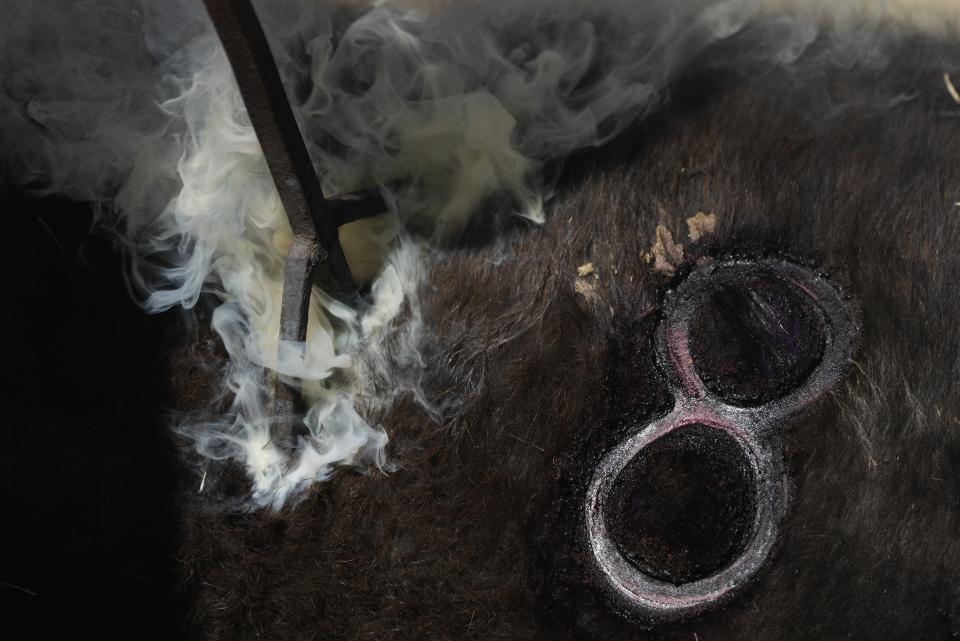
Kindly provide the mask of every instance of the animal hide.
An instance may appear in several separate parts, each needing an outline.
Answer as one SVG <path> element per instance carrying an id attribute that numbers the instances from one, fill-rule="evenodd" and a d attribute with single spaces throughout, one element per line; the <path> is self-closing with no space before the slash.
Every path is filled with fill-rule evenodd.
<path id="1" fill-rule="evenodd" d="M 960 272 L 960 103 L 948 74 L 960 71 L 960 46 L 935 34 L 903 40 L 883 68 L 781 69 L 705 51 L 668 85 L 663 105 L 606 144 L 568 159 L 540 224 L 512 214 L 512 203 L 489 197 L 464 229 L 424 254 L 413 292 L 386 323 L 381 345 L 356 357 L 364 386 L 357 408 L 369 425 L 383 426 L 389 437 L 386 470 L 342 470 L 281 509 L 249 509 L 250 477 L 240 461 L 207 461 L 167 429 L 168 417 L 215 415 L 231 406 L 220 382 L 230 358 L 209 327 L 214 304 L 205 298 L 191 316 L 173 312 L 147 320 L 134 310 L 119 276 L 123 268 L 103 238 L 86 236 L 88 220 L 61 200 L 39 199 L 11 186 L 4 195 L 4 283 L 12 293 L 12 356 L 20 380 L 8 389 L 14 409 L 1 473 L 9 510 L 7 559 L 0 581 L 12 610 L 10 629 L 35 629 L 33 638 L 90 628 L 94 636 L 218 639 L 658 639 L 951 639 L 960 635 L 960 402 L 952 376 L 960 372 L 956 275 Z M 657 334 L 668 300 L 690 277 L 724 261 L 766 259 L 801 265 L 836 287 L 853 320 L 855 351 L 833 387 L 782 425 L 787 511 L 769 559 L 731 599 L 691 616 L 661 622 L 612 599 L 590 558 L 584 527 L 584 501 L 595 469 L 609 450 L 675 405 L 669 377 L 657 355 Z M 742 464 L 730 447 L 695 433 L 649 456 L 634 481 L 649 495 L 674 497 L 651 508 L 669 512 L 682 500 L 698 514 L 665 516 L 666 529 L 646 540 L 645 557 L 664 574 L 726 563 L 735 545 L 714 547 L 741 527 Z M 731 348 L 720 312 L 706 319 L 701 352 L 726 354 Z M 417 331 L 419 361 L 409 362 L 410 331 Z M 67 290 L 55 300 L 36 293 Z"/>
<path id="2" fill-rule="evenodd" d="M 293 510 L 224 515 L 197 504 L 185 512 L 182 550 L 194 630 L 203 638 L 277 638 L 690 639 L 949 638 L 959 633 L 958 604 L 958 401 L 951 380 L 957 358 L 955 282 L 960 214 L 960 164 L 957 157 L 957 112 L 936 73 L 911 77 L 908 66 L 878 79 L 839 73 L 825 84 L 842 109 L 823 114 L 805 87 L 789 87 L 783 77 L 745 78 L 717 72 L 686 79 L 675 88 L 670 108 L 602 149 L 572 161 L 543 226 L 511 225 L 505 259 L 493 260 L 489 244 L 466 242 L 433 263 L 422 291 L 428 342 L 426 394 L 438 405 L 449 395 L 459 400 L 436 418 L 408 396 L 378 421 L 391 427 L 390 457 L 400 468 L 388 475 L 339 475 Z M 584 557 L 580 508 L 588 478 L 602 455 L 632 427 L 669 409 L 671 402 L 653 354 L 653 329 L 665 292 L 704 259 L 773 255 L 793 257 L 827 273 L 859 312 L 860 348 L 842 381 L 808 411 L 790 421 L 784 440 L 792 500 L 782 537 L 769 563 L 745 592 L 720 609 L 693 620 L 654 628 L 607 603 Z M 856 106 L 856 97 L 892 87 L 912 98 L 878 108 Z M 668 274 L 651 255 L 660 242 L 672 245 Z M 707 211 L 712 222 L 705 233 L 694 220 Z"/>

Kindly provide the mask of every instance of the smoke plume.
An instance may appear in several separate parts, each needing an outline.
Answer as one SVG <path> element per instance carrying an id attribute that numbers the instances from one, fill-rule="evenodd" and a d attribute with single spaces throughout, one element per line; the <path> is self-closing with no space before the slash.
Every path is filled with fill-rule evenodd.
<path id="1" fill-rule="evenodd" d="M 254 505 L 281 507 L 313 482 L 330 477 L 336 465 L 383 466 L 388 427 L 371 423 L 399 393 L 419 393 L 423 332 L 418 291 L 428 272 L 431 241 L 453 236 L 495 196 L 520 215 L 539 222 L 557 174 L 544 171 L 576 150 L 601 145 L 666 101 L 671 80 L 701 64 L 751 72 L 776 67 L 812 74 L 826 66 L 883 69 L 897 43 L 919 32 L 941 37 L 957 34 L 960 11 L 945 0 L 919 2 L 788 0 L 564 0 L 517 2 L 380 2 L 373 5 L 266 0 L 256 3 L 319 175 L 329 195 L 379 187 L 392 208 L 360 242 L 344 242 L 351 264 L 383 264 L 368 299 L 355 309 L 315 290 L 305 347 L 278 342 L 282 267 L 293 237 L 232 74 L 200 0 L 7 0 L 0 30 L 0 172 L 5 183 L 94 203 L 104 225 L 120 230 L 138 295 L 149 312 L 195 305 L 202 294 L 220 300 L 212 321 L 231 358 L 222 384 L 234 402 L 225 416 L 186 420 L 175 426 L 207 460 L 233 459 L 248 467 Z M 294 456 L 271 443 L 269 393 L 274 375 L 296 386 L 311 405 L 303 420 L 310 434 Z"/>

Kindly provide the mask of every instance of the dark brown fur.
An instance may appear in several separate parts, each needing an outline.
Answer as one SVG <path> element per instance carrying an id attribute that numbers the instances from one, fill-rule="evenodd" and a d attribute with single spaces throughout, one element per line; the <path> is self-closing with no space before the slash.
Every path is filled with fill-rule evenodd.
<path id="1" fill-rule="evenodd" d="M 543 227 L 514 230 L 509 260 L 494 265 L 484 247 L 454 251 L 434 267 L 423 293 L 430 335 L 428 396 L 458 400 L 435 422 L 409 398 L 379 420 L 392 436 L 391 457 L 401 468 L 388 476 L 341 473 L 297 507 L 280 513 L 222 514 L 194 507 L 186 511 L 181 553 L 197 639 L 695 639 L 944 639 L 960 633 L 956 578 L 960 570 L 960 398 L 955 391 L 958 361 L 956 277 L 960 272 L 960 106 L 951 105 L 932 74 L 915 80 L 923 95 L 886 108 L 851 107 L 829 114 L 805 111 L 802 92 L 790 93 L 774 77 L 757 83 L 731 79 L 678 96 L 672 111 L 624 137 L 617 145 L 575 161 Z M 812 263 L 830 273 L 862 315 L 862 346 L 853 368 L 833 393 L 791 424 L 786 440 L 793 498 L 780 547 L 750 588 L 726 607 L 685 623 L 651 628 L 609 607 L 585 567 L 576 503 L 593 464 L 632 425 L 669 405 L 650 351 L 650 334 L 661 292 L 671 283 L 645 260 L 658 222 L 667 225 L 692 259 L 734 253 L 778 252 Z M 700 211 L 717 213 L 717 234 L 706 242 L 687 243 L 684 220 Z M 837 78 L 842 102 L 875 91 L 874 83 Z M 577 266 L 590 261 L 599 279 L 586 278 L 587 294 L 576 291 Z"/>
<path id="2" fill-rule="evenodd" d="M 872 78 L 838 74 L 821 84 L 794 87 L 775 75 L 752 81 L 716 74 L 687 78 L 675 88 L 670 108 L 606 148 L 573 159 L 542 227 L 508 221 L 509 258 L 496 265 L 492 244 L 468 241 L 435 264 L 422 293 L 427 325 L 425 393 L 443 412 L 438 420 L 407 396 L 385 416 L 369 416 L 388 430 L 396 470 L 388 475 L 341 472 L 281 514 L 238 510 L 248 488 L 242 470 L 214 465 L 202 495 L 195 469 L 179 469 L 179 534 L 172 534 L 173 463 L 85 476 L 78 473 L 56 483 L 70 504 L 110 504 L 103 519 L 77 508 L 62 514 L 48 496 L 22 481 L 45 454 L 28 439 L 12 443 L 4 485 L 19 496 L 15 511 L 37 510 L 14 540 L 23 560 L 0 579 L 25 583 L 46 558 L 41 584 L 67 587 L 19 615 L 34 625 L 71 605 L 118 639 L 140 634 L 166 639 L 183 629 L 196 639 L 624 639 L 949 639 L 960 635 L 960 397 L 957 393 L 960 253 L 960 107 L 949 100 L 936 73 L 916 73 L 907 59 L 900 72 Z M 726 606 L 686 622 L 651 627 L 608 604 L 585 562 L 579 502 L 593 466 L 629 429 L 671 406 L 649 342 L 663 293 L 698 257 L 774 252 L 823 268 L 841 288 L 861 318 L 860 352 L 841 384 L 789 427 L 785 441 L 792 499 L 779 546 L 751 586 Z M 127 353 L 104 371 L 103 384 L 113 388 L 89 422 L 109 426 L 105 439 L 153 424 L 110 449 L 75 450 L 91 471 L 131 450 L 149 461 L 167 416 L 146 400 L 166 396 L 154 373 L 135 386 L 126 371 L 155 372 L 163 364 L 158 332 L 130 337 L 78 312 L 69 322 L 97 328 L 78 357 Z M 177 412 L 206 412 L 224 402 L 216 393 L 224 357 L 213 338 L 200 336 L 168 360 Z M 687 260 L 675 278 L 656 273 L 644 256 L 654 242 L 656 224 L 664 224 L 684 246 Z M 96 539 L 100 573 L 69 567 L 84 551 L 66 553 L 55 545 L 66 520 Z M 705 241 L 689 244 L 684 220 L 700 211 L 717 213 L 717 234 Z M 86 439 L 53 429 L 63 460 Z M 591 261 L 599 278 L 578 280 L 577 266 Z M 130 411 L 115 416 L 113 399 L 127 391 Z M 143 520 L 112 529 L 118 511 Z M 173 556 L 182 573 L 176 583 L 168 576 Z M 60 376 L 91 376 L 79 367 L 58 372 Z M 92 495 L 78 479 L 102 485 Z M 123 312 L 104 314 L 134 326 Z M 140 568 L 140 559 L 153 559 L 158 568 Z"/>

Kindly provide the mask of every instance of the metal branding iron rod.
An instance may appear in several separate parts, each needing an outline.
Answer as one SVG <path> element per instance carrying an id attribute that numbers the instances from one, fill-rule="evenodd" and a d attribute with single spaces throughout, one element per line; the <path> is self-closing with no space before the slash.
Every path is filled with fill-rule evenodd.
<path id="1" fill-rule="evenodd" d="M 348 302 L 356 296 L 356 287 L 339 241 L 338 227 L 342 224 L 386 211 L 387 207 L 379 197 L 339 202 L 327 199 L 323 193 L 283 85 L 266 37 L 250 0 L 203 0 L 228 57 L 243 100 L 294 234 L 294 239 L 285 264 L 281 305 L 280 340 L 303 343 L 306 338 L 310 297 L 313 284 L 318 281 L 331 295 Z M 284 446 L 293 448 L 306 429 L 295 422 L 299 400 L 295 390 L 278 379 L 274 389 L 274 414 L 281 418 L 272 435 L 274 440 Z"/>

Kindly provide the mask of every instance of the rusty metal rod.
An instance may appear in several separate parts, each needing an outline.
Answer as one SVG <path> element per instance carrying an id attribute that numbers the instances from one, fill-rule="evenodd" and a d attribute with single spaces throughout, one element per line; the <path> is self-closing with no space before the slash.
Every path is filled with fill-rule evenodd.
<path id="1" fill-rule="evenodd" d="M 242 97 L 293 231 L 294 239 L 285 264 L 281 310 L 280 337 L 282 341 L 305 342 L 312 284 L 318 280 L 336 297 L 349 301 L 357 293 L 338 236 L 338 226 L 344 223 L 385 211 L 386 207 L 379 197 L 335 203 L 325 198 L 288 99 L 267 40 L 250 0 L 203 0 L 229 59 Z M 273 433 L 274 440 L 285 446 L 294 447 L 305 428 L 296 425 L 293 419 L 298 409 L 298 398 L 295 391 L 277 379 L 274 393 L 274 413 L 282 419 Z"/>

